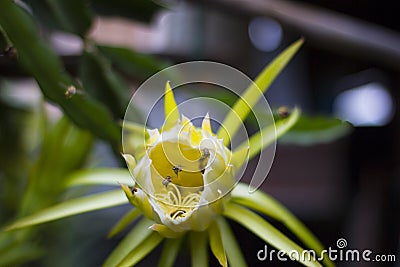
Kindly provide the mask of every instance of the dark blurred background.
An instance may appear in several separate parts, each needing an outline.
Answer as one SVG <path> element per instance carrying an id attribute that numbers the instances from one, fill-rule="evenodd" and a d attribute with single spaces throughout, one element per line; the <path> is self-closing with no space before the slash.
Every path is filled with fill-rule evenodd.
<path id="1" fill-rule="evenodd" d="M 90 38 L 104 45 L 121 45 L 172 63 L 194 60 L 211 60 L 228 64 L 253 77 L 282 50 L 300 37 L 305 37 L 305 42 L 299 53 L 278 78 L 266 95 L 272 107 L 299 105 L 306 114 L 334 116 L 352 123 L 355 127 L 351 133 L 333 141 L 319 140 L 299 142 L 284 139 L 278 143 L 275 160 L 270 173 L 262 188 L 283 203 L 308 226 L 321 240 L 324 245 L 336 248 L 336 240 L 343 237 L 348 241 L 348 248 L 369 249 L 378 254 L 393 254 L 400 259 L 400 163 L 400 20 L 396 1 L 326 1 L 318 0 L 296 1 L 272 0 L 198 0 L 192 1 L 172 1 L 165 3 L 148 24 L 136 23 L 114 16 L 99 16 L 89 32 Z M 70 73 L 77 74 L 82 43 L 75 36 L 59 32 L 45 35 L 48 42 L 62 58 Z M 76 253 L 78 258 L 88 251 L 94 252 L 93 260 L 88 260 L 87 266 L 97 266 L 119 239 L 106 242 L 102 237 L 93 241 L 91 229 L 79 233 L 86 248 Z M 263 248 L 264 244 L 239 226 L 233 225 L 250 266 L 264 266 L 268 263 L 257 261 L 256 252 Z M 17 80 L 25 77 L 12 62 L 0 59 L 0 73 L 2 77 Z M 97 212 L 79 217 L 80 223 L 90 223 L 95 218 L 107 219 L 121 213 L 118 209 L 112 212 Z M 337 266 L 400 266 L 392 263 L 341 262 Z M 143 81 L 142 77 L 129 78 L 129 85 L 134 88 Z M 296 266 L 299 264 L 276 262 L 280 266 Z M 150 265 L 155 253 L 141 265 Z M 113 223 L 104 223 L 100 230 L 108 228 Z M 78 222 L 71 218 L 70 223 L 71 227 Z"/>

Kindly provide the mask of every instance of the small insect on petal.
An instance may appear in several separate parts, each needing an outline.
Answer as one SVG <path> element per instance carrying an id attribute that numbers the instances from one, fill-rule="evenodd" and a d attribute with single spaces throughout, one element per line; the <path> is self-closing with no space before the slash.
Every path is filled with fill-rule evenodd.
<path id="1" fill-rule="evenodd" d="M 204 159 L 208 158 L 210 155 L 210 153 L 208 149 L 207 148 L 203 148 L 205 149 L 202 149 L 202 156 L 200 156 Z"/>
<path id="2" fill-rule="evenodd" d="M 17 58 L 18 54 L 18 53 L 16 48 L 12 46 L 9 46 L 5 48 L 3 52 L 3 55 L 10 59 L 14 59 Z"/>
<path id="3" fill-rule="evenodd" d="M 178 174 L 178 173 L 182 171 L 182 169 L 181 165 L 176 165 L 178 166 L 173 166 L 172 169 L 177 176 Z"/>
<path id="4" fill-rule="evenodd" d="M 199 168 L 202 174 L 204 174 L 207 163 L 208 158 L 209 160 L 210 154 L 210 153 L 208 149 L 207 148 L 203 148 L 201 152 L 201 156 L 199 160 Z"/>
<path id="5" fill-rule="evenodd" d="M 169 182 L 170 184 L 172 179 L 171 176 L 166 176 L 164 180 L 163 179 L 162 183 L 164 186 L 168 186 Z"/>
<path id="6" fill-rule="evenodd" d="M 75 92 L 77 91 L 75 86 L 71 85 L 69 86 L 68 86 L 66 91 L 65 92 L 65 96 L 66 98 L 70 98 L 77 93 Z"/>
<path id="7" fill-rule="evenodd" d="M 120 184 L 122 188 L 126 195 L 130 198 L 132 198 L 137 191 L 137 188 L 132 186 L 129 186 L 124 184 Z"/>
<path id="8" fill-rule="evenodd" d="M 290 111 L 288 107 L 284 106 L 283 106 L 279 108 L 278 107 L 277 114 L 282 118 L 286 118 L 290 115 Z"/>
<path id="9" fill-rule="evenodd" d="M 72 98 L 75 95 L 83 95 L 84 93 L 83 91 L 79 90 L 73 85 L 69 85 L 64 93 L 65 97 L 68 99 Z"/>

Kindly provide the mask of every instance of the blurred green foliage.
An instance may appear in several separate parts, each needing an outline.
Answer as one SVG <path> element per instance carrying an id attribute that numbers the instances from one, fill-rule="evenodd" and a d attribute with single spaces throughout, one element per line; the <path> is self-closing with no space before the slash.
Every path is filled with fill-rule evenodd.
<path id="1" fill-rule="evenodd" d="M 323 114 L 319 115 L 310 115 L 302 113 L 294 126 L 278 140 L 280 143 L 304 146 L 328 143 L 336 140 L 350 133 L 353 129 L 352 125 L 348 122 Z M 205 93 L 211 97 L 215 98 L 229 106 L 232 106 L 237 98 L 235 94 L 226 90 L 209 90 Z M 262 115 L 263 111 L 256 106 L 252 110 L 247 118 L 246 117 L 245 123 L 249 129 L 250 132 L 259 127 L 259 123 L 257 120 L 255 115 L 261 120 L 265 119 L 265 123 L 268 123 L 269 118 Z M 282 107 L 273 109 L 273 114 L 275 122 L 276 123 L 289 114 L 280 114 L 282 110 L 288 110 L 290 109 L 284 106 Z"/>
<path id="2" fill-rule="evenodd" d="M 316 116 L 302 115 L 299 120 L 293 128 L 285 135 L 278 141 L 288 144 L 307 145 L 311 145 L 329 143 L 350 133 L 353 129 L 350 123 L 339 120 L 339 119 L 321 115 Z"/>
<path id="3" fill-rule="evenodd" d="M 126 85 L 118 73 L 113 70 L 111 60 L 115 59 L 125 69 L 133 66 L 133 72 L 136 68 L 139 78 L 146 78 L 167 64 L 134 52 L 124 48 L 111 48 L 103 47 L 97 50 L 95 45 L 86 35 L 98 10 L 103 13 L 115 16 L 122 15 L 133 19 L 136 14 L 141 21 L 149 20 L 158 7 L 152 1 L 91 1 L 89 6 L 86 1 L 76 1 L 59 0 L 55 1 L 25 1 L 32 11 L 32 14 L 12 1 L 0 1 L 0 25 L 3 35 L 3 39 L 7 40 L 7 45 L 15 48 L 18 54 L 18 62 L 27 74 L 35 78 L 47 100 L 58 104 L 69 118 L 80 127 L 87 129 L 97 136 L 109 142 L 118 147 L 120 139 L 120 129 L 115 122 L 122 117 L 126 103 L 129 99 L 129 92 Z M 44 29 L 69 32 L 80 36 L 85 45 L 80 64 L 80 77 L 75 77 L 65 71 L 62 61 L 42 38 L 37 28 L 38 24 Z M 66 91 L 72 88 L 76 91 L 84 93 L 66 97 Z M 121 52 L 130 56 L 122 61 Z M 102 54 L 105 50 L 107 57 Z M 130 74 L 136 76 L 131 70 Z M 83 84 L 77 82 L 78 78 Z"/>
<path id="4" fill-rule="evenodd" d="M 87 164 L 93 149 L 96 138 L 102 139 L 113 148 L 114 152 L 119 152 L 121 135 L 119 122 L 122 118 L 131 93 L 128 86 L 129 80 L 142 81 L 168 65 L 165 61 L 122 47 L 111 47 L 94 42 L 87 36 L 95 19 L 100 16 L 112 16 L 148 23 L 152 17 L 161 7 L 151 1 L 143 0 L 128 1 L 122 0 L 109 1 L 99 0 L 56 0 L 44 1 L 28 0 L 17 2 L 9 0 L 0 1 L 0 56 L 1 63 L 19 67 L 18 73 L 34 78 L 39 86 L 45 100 L 61 108 L 64 115 L 56 119 L 50 120 L 42 102 L 33 106 L 18 105 L 6 97 L 0 97 L 0 228 L 16 218 L 22 217 L 49 206 L 62 199 L 65 186 L 65 180 L 69 175 Z M 16 232 L 0 233 L 0 266 L 14 266 L 37 259 L 44 255 L 43 247 L 52 247 L 53 238 L 39 238 L 43 233 L 39 227 Z M 53 31 L 72 34 L 81 39 L 84 46 L 81 54 L 73 63 L 73 74 L 66 70 L 65 59 L 53 51 L 46 38 Z M 4 95 L 7 77 L 0 72 L 0 96 Z"/>
<path id="5" fill-rule="evenodd" d="M 18 73 L 35 79 L 45 100 L 59 107 L 62 111 L 63 115 L 55 120 L 49 118 L 42 102 L 34 107 L 19 105 L 1 96 L 5 90 L 5 82 L 0 84 L 0 229 L 16 218 L 22 217 L 47 207 L 61 200 L 67 178 L 87 164 L 96 143 L 100 139 L 113 148 L 114 152 L 119 152 L 121 133 L 119 122 L 123 117 L 131 93 L 128 85 L 130 81 L 142 81 L 170 64 L 155 57 L 143 54 L 126 47 L 109 46 L 97 43 L 89 38 L 88 34 L 96 18 L 103 16 L 122 17 L 129 20 L 148 22 L 161 7 L 151 0 L 90 0 L 49 0 L 45 1 L 31 0 L 16 1 L 8 0 L 0 0 L 0 43 L 1 63 L 19 66 Z M 44 256 L 44 249 L 54 245 L 54 238 L 40 238 L 43 234 L 40 228 L 30 228 L 16 232 L 0 232 L 0 266 L 17 266 Z M 46 38 L 54 31 L 72 34 L 81 39 L 84 48 L 73 64 L 74 73 L 68 72 L 65 65 L 65 59 L 52 50 Z M 330 128 L 338 124 L 315 123 L 304 118 L 302 123 L 295 127 L 297 134 L 306 132 L 310 130 Z M 227 97 L 225 92 L 221 99 L 231 99 L 233 104 L 237 96 Z M 4 74 L 0 73 L 0 82 L 9 79 Z M 57 261 L 57 266 L 70 266 L 66 259 L 64 265 Z M 52 236 L 51 230 L 47 230 L 46 235 Z"/>

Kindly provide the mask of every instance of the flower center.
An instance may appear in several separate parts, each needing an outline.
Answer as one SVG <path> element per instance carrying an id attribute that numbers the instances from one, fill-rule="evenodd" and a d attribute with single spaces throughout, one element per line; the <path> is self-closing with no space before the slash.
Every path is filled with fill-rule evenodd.
<path id="1" fill-rule="evenodd" d="M 162 142 L 150 149 L 149 157 L 152 161 L 152 165 L 158 174 L 162 179 L 161 180 L 166 186 L 166 183 L 172 183 L 179 186 L 186 187 L 203 187 L 204 185 L 203 176 L 204 170 L 208 162 L 210 152 L 206 153 L 198 148 L 178 142 Z"/>
<path id="2" fill-rule="evenodd" d="M 200 200 L 201 196 L 201 192 L 187 192 L 184 198 L 180 189 L 174 183 L 169 183 L 166 187 L 166 192 L 161 193 L 157 193 L 155 196 L 159 205 L 163 210 L 165 214 L 168 214 L 171 218 L 175 220 L 179 218 L 185 218 L 191 209 L 192 210 Z"/>

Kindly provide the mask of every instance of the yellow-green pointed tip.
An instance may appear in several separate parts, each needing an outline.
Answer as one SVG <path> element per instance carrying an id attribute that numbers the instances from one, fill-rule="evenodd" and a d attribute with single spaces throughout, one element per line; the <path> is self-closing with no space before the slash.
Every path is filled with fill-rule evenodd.
<path id="1" fill-rule="evenodd" d="M 290 48 L 292 47 L 293 48 L 297 51 L 304 43 L 305 42 L 305 38 L 303 37 L 301 37 L 290 46 L 288 47 Z"/>
<path id="2" fill-rule="evenodd" d="M 121 154 L 124 159 L 125 160 L 127 164 L 129 169 L 132 170 L 134 169 L 136 165 L 136 161 L 134 157 L 132 155 L 128 154 Z"/>
<path id="3" fill-rule="evenodd" d="M 153 224 L 148 228 L 159 233 L 162 237 L 167 238 L 177 238 L 182 236 L 184 232 L 176 232 L 172 230 L 166 226 L 162 224 Z"/>
<path id="4" fill-rule="evenodd" d="M 230 141 L 230 136 L 234 137 L 240 126 L 250 113 L 250 112 L 272 83 L 294 56 L 304 42 L 304 38 L 301 38 L 293 43 L 278 55 L 271 63 L 267 65 L 250 85 L 236 102 L 225 118 L 222 124 L 225 128 L 221 127 L 217 133 L 218 137 L 224 139 L 224 144 L 228 145 Z"/>
<path id="5" fill-rule="evenodd" d="M 202 122 L 202 129 L 207 132 L 211 134 L 212 134 L 212 132 L 210 120 L 209 114 L 207 113 Z"/>
<path id="6" fill-rule="evenodd" d="M 132 188 L 131 188 L 128 186 L 124 184 L 120 184 L 121 187 L 128 198 L 129 199 L 133 198 L 134 194 L 133 196 Z"/>
<path id="7" fill-rule="evenodd" d="M 167 129 L 171 127 L 175 124 L 175 122 L 179 120 L 179 113 L 172 89 L 168 80 L 166 83 L 165 89 L 164 102 L 165 120 L 164 129 Z"/>

